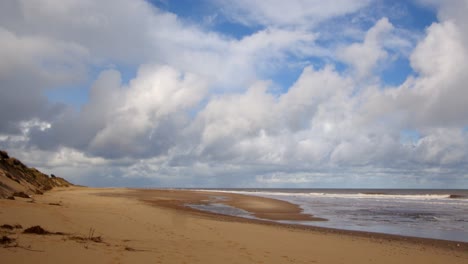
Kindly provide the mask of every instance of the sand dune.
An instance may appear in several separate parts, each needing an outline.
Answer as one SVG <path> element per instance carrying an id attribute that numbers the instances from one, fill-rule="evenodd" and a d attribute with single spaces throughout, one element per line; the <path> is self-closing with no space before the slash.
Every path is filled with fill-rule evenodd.
<path id="1" fill-rule="evenodd" d="M 1 263 L 468 263 L 468 252 L 466 244 L 415 239 L 394 239 L 384 236 L 359 235 L 352 233 L 297 228 L 292 226 L 285 226 L 200 213 L 194 210 L 180 207 L 185 201 L 206 201 L 211 195 L 179 191 L 139 191 L 123 189 L 97 189 L 72 187 L 65 189 L 55 189 L 32 199 L 0 200 L 0 225 L 21 225 L 21 228 L 0 228 L 1 235 L 16 240 L 0 245 Z M 239 208 L 245 203 L 258 206 L 249 210 L 264 211 L 268 216 L 268 211 L 277 210 L 278 203 L 252 197 L 242 199 L 233 195 L 230 199 L 234 206 L 237 198 Z M 29 234 L 23 233 L 24 229 L 37 225 L 52 233 L 47 235 Z M 301 215 L 294 208 L 290 207 L 283 215 Z"/>
<path id="2" fill-rule="evenodd" d="M 45 174 L 34 168 L 27 166 L 19 160 L 13 157 L 10 157 L 6 151 L 0 150 L 0 198 L 5 198 L 16 199 L 13 197 L 27 197 L 34 194 L 41 194 L 46 191 L 50 190 L 55 187 L 65 187 L 72 186 L 74 185 L 62 178 L 56 176 L 52 174 L 51 176 Z"/>

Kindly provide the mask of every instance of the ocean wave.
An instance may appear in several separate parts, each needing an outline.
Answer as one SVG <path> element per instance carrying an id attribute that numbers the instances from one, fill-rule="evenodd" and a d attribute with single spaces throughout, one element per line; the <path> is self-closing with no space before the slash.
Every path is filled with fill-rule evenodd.
<path id="1" fill-rule="evenodd" d="M 438 200 L 445 199 L 443 200 L 450 199 L 467 199 L 467 197 L 463 195 L 453 194 L 395 194 L 373 193 L 368 193 L 346 194 L 322 193 L 308 193 L 309 196 L 327 197 L 334 198 L 345 198 L 368 199 L 386 199 L 409 200 Z"/>
<path id="2" fill-rule="evenodd" d="M 449 194 L 451 193 L 443 194 L 394 194 L 375 192 L 347 193 L 336 193 L 314 192 L 299 193 L 295 192 L 282 192 L 260 191 L 259 190 L 253 191 L 240 191 L 220 190 L 216 190 L 216 192 L 236 193 L 241 194 L 264 196 L 273 196 L 304 197 L 311 197 L 334 198 L 361 199 L 375 199 L 416 200 L 444 200 L 451 199 L 468 200 L 468 196 L 460 194 Z M 215 191 L 214 189 L 209 191 Z"/>
<path id="3" fill-rule="evenodd" d="M 450 193 L 449 198 L 454 199 L 468 199 L 468 196 L 464 195 L 455 194 L 451 194 Z"/>

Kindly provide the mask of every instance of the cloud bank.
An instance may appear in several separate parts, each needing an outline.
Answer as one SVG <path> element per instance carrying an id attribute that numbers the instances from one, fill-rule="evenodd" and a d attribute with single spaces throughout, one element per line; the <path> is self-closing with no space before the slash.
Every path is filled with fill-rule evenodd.
<path id="1" fill-rule="evenodd" d="M 435 10 L 438 19 L 420 31 L 405 28 L 388 17 L 370 15 L 369 10 L 380 4 L 369 1 L 345 1 L 341 4 L 325 5 L 307 1 L 268 3 L 261 1 L 205 1 L 206 5 L 220 7 L 222 17 L 230 23 L 252 28 L 252 32 L 239 37 L 184 18 L 146 1 L 43 1 L 3 1 L 0 8 L 0 145 L 31 165 L 64 176 L 77 183 L 90 185 L 208 187 L 463 187 L 468 188 L 468 88 L 468 54 L 467 1 L 418 1 L 415 5 L 422 9 Z M 406 61 L 411 70 L 400 84 L 387 84 L 382 75 L 399 61 Z M 72 96 L 60 101 L 50 99 L 50 94 L 65 93 L 73 89 L 81 91 L 87 99 L 77 107 Z M 283 78 L 293 80 L 284 85 Z"/>

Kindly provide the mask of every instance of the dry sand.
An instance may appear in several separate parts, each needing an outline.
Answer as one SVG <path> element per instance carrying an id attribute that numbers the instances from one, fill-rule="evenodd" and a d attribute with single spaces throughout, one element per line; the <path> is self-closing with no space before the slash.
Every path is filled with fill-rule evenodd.
<path id="1" fill-rule="evenodd" d="M 468 263 L 468 247 L 466 243 L 458 243 L 396 237 L 381 235 L 288 226 L 203 213 L 184 207 L 183 203 L 208 203 L 218 194 L 178 191 L 140 191 L 120 189 L 67 188 L 54 190 L 43 195 L 34 197 L 33 203 L 28 199 L 0 200 L 0 225 L 22 225 L 22 229 L 0 229 L 1 235 L 16 239 L 13 243 L 0 245 L 0 263 L 7 263 L 230 263 L 445 263 Z M 259 217 L 273 219 L 318 219 L 303 215 L 296 206 L 276 200 L 227 194 L 225 203 L 253 212 Z M 51 232 L 59 232 L 59 234 L 40 235 L 23 233 L 24 228 L 38 225 Z"/>

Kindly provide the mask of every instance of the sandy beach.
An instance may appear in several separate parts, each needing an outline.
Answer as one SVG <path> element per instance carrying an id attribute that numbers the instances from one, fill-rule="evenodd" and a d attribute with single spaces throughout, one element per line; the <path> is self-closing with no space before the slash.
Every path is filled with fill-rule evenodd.
<path id="1" fill-rule="evenodd" d="M 300 227 L 212 214 L 185 207 L 187 203 L 207 204 L 221 195 L 214 193 L 173 190 L 98 189 L 74 187 L 55 189 L 42 195 L 14 200 L 0 200 L 0 235 L 13 240 L 0 245 L 1 263 L 468 263 L 468 248 L 467 243 L 400 237 L 385 235 Z M 250 212 L 259 218 L 277 220 L 323 220 L 318 216 L 303 215 L 297 206 L 282 201 L 232 194 L 222 194 L 224 203 Z M 50 234 L 24 233 L 26 229 L 33 226 L 39 226 Z"/>

